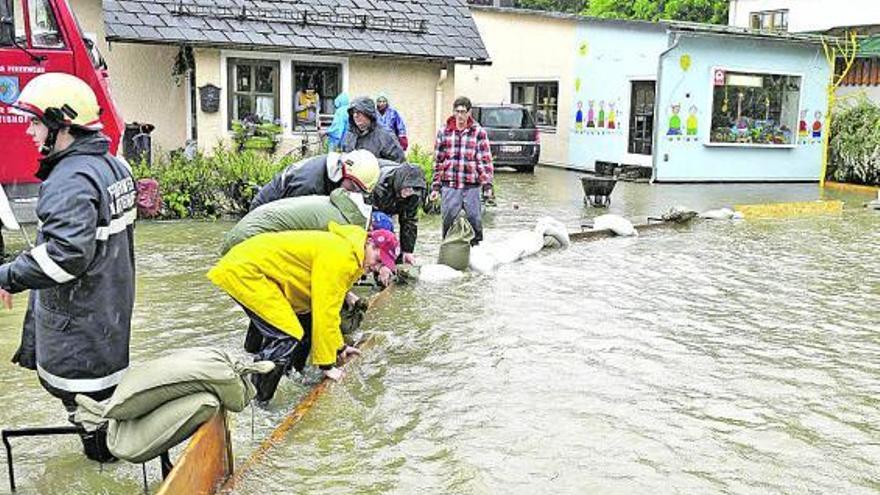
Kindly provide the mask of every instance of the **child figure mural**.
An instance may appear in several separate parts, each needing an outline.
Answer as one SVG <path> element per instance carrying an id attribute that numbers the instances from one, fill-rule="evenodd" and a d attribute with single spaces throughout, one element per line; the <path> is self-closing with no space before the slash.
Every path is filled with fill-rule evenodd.
<path id="1" fill-rule="evenodd" d="M 670 117 L 668 126 L 667 135 L 672 136 L 682 135 L 681 128 L 681 119 L 679 113 L 681 108 L 681 104 L 674 104 L 670 106 L 672 114 Z"/>
<path id="2" fill-rule="evenodd" d="M 686 131 L 688 136 L 696 136 L 698 132 L 697 108 L 694 104 L 689 109 L 689 115 L 686 122 Z"/>
<path id="3" fill-rule="evenodd" d="M 594 128 L 595 126 L 594 100 L 588 100 L 588 108 L 587 121 L 586 128 Z"/>
<path id="4" fill-rule="evenodd" d="M 604 128 L 605 126 L 605 101 L 601 100 L 599 104 L 598 125 L 599 128 Z"/>
<path id="5" fill-rule="evenodd" d="M 609 105 L 609 111 L 607 129 L 616 129 L 616 119 L 615 102 L 609 102 L 608 107 Z"/>
<path id="6" fill-rule="evenodd" d="M 812 126 L 812 138 L 820 138 L 821 136 L 822 125 L 821 121 L 822 111 L 816 111 L 814 115 L 815 120 Z"/>
<path id="7" fill-rule="evenodd" d="M 799 129 L 798 133 L 800 138 L 805 138 L 809 137 L 809 135 L 806 118 L 807 118 L 808 109 L 803 109 L 800 114 Z"/>
<path id="8" fill-rule="evenodd" d="M 583 105 L 582 101 L 578 101 L 576 105 L 577 109 L 575 117 L 575 126 L 576 132 L 582 132 L 583 128 L 583 111 L 582 109 Z"/>

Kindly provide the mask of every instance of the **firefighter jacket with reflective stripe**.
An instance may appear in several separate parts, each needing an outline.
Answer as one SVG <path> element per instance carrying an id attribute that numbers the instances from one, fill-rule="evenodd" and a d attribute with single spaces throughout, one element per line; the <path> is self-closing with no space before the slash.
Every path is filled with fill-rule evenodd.
<path id="1" fill-rule="evenodd" d="M 35 246 L 0 268 L 0 287 L 12 293 L 32 289 L 20 347 L 15 359 L 21 365 L 36 370 L 43 384 L 53 394 L 98 392 L 116 386 L 129 363 L 130 324 L 134 297 L 134 276 L 133 226 L 136 216 L 136 188 L 128 166 L 108 154 L 108 140 L 100 133 L 77 138 L 69 148 L 41 160 L 40 173 L 43 179 L 36 209 L 39 224 Z"/>

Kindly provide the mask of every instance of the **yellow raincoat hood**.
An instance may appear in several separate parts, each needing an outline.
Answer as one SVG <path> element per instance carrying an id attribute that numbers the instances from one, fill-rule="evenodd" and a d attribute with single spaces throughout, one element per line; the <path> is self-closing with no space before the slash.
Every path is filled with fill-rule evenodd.
<path id="1" fill-rule="evenodd" d="M 311 313 L 313 321 L 311 359 L 316 366 L 335 363 L 337 352 L 344 344 L 340 328 L 340 311 L 346 293 L 361 275 L 367 233 L 362 227 L 354 225 L 340 225 L 331 221 L 327 231 L 290 231 L 260 234 L 233 247 L 207 274 L 208 278 L 238 302 L 281 331 L 301 340 L 304 331 L 295 314 Z"/>

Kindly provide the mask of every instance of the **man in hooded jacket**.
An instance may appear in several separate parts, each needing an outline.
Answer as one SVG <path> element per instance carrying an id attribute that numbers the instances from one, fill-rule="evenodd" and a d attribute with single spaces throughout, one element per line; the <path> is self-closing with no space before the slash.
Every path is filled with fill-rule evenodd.
<path id="1" fill-rule="evenodd" d="M 400 243 L 403 263 L 415 264 L 415 259 L 413 254 L 418 232 L 418 210 L 424 196 L 426 188 L 426 181 L 424 173 L 420 167 L 408 163 L 398 164 L 385 160 L 380 160 L 380 174 L 379 179 L 370 197 L 373 208 L 392 216 L 397 215 L 400 226 Z"/>
<path id="2" fill-rule="evenodd" d="M 353 100 L 349 108 L 349 126 L 342 143 L 342 151 L 350 151 L 362 149 L 371 151 L 378 158 L 401 163 L 405 160 L 405 155 L 396 137 L 378 123 L 378 115 L 375 103 L 372 99 L 365 97 L 360 97 Z"/>

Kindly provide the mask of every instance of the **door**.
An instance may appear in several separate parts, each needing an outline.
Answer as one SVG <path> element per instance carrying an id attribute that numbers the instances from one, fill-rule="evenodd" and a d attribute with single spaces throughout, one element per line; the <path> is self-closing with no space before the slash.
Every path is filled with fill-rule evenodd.
<path id="1" fill-rule="evenodd" d="M 630 122 L 628 146 L 628 153 L 648 155 L 652 154 L 655 95 L 655 81 L 632 81 L 631 85 L 630 114 Z"/>
<path id="2" fill-rule="evenodd" d="M 0 183 L 7 184 L 36 182 L 34 174 L 39 156 L 30 139 L 24 134 L 29 122 L 26 117 L 12 113 L 8 105 L 14 102 L 23 87 L 33 78 L 45 72 L 62 72 L 71 73 L 73 68 L 73 55 L 50 0 L 0 0 L 0 99 L 0 155 L 7 160 L 4 167 L 0 167 Z"/>

